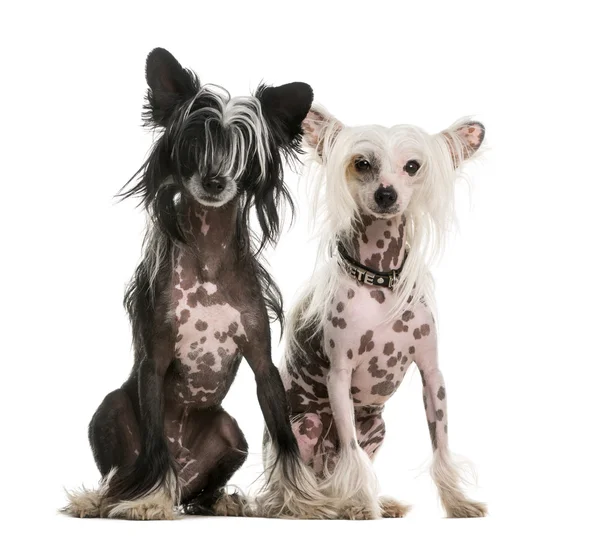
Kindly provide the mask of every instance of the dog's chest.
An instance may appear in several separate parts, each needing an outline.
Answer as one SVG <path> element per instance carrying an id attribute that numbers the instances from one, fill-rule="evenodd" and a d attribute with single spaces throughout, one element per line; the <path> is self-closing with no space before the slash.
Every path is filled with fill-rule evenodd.
<path id="1" fill-rule="evenodd" d="M 408 368 L 418 354 L 435 343 L 433 317 L 428 307 L 424 303 L 419 302 L 410 306 L 396 318 L 387 319 L 393 295 L 388 289 L 364 285 L 357 285 L 354 281 L 340 287 L 330 307 L 324 332 L 324 345 L 332 362 L 351 367 L 353 371 L 352 382 L 352 395 L 356 404 L 369 405 L 377 405 L 384 404 L 399 386 Z"/>
<path id="2" fill-rule="evenodd" d="M 229 388 L 241 359 L 239 347 L 240 341 L 245 338 L 245 332 L 240 312 L 232 303 L 224 289 L 220 289 L 218 282 L 200 281 L 195 271 L 181 257 L 174 271 L 173 282 L 174 322 L 176 327 L 175 354 L 177 376 L 175 394 L 179 402 L 186 404 L 203 404 L 210 405 L 220 403 Z"/>

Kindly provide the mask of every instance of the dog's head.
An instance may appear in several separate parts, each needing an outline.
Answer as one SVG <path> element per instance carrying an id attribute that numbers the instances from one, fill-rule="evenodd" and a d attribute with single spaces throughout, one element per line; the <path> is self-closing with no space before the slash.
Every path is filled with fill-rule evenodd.
<path id="1" fill-rule="evenodd" d="M 147 206 L 161 200 L 169 204 L 175 192 L 189 196 L 205 207 L 219 207 L 239 196 L 243 197 L 243 211 L 247 214 L 251 206 L 255 206 L 264 237 L 269 240 L 276 236 L 279 228 L 278 207 L 282 196 L 289 201 L 283 181 L 282 157 L 294 157 L 300 145 L 302 122 L 310 108 L 313 96 L 311 86 L 298 82 L 277 87 L 259 86 L 254 96 L 233 98 L 224 90 L 215 86 L 202 86 L 194 72 L 183 68 L 168 51 L 158 48 L 149 53 L 146 64 L 146 79 L 149 86 L 144 116 L 146 124 L 161 130 L 161 134 L 141 172 L 141 181 L 124 195 L 141 194 Z"/>
<path id="2" fill-rule="evenodd" d="M 459 122 L 439 134 L 430 135 L 418 127 L 402 125 L 387 128 L 376 125 L 349 127 L 344 125 L 322 108 L 313 107 L 303 122 L 305 142 L 312 152 L 314 159 L 323 167 L 326 183 L 328 210 L 339 223 L 338 228 L 344 228 L 361 215 L 387 219 L 413 211 L 421 213 L 435 213 L 444 202 L 449 199 L 452 193 L 456 168 L 478 150 L 482 143 L 485 131 L 482 124 L 471 121 Z"/>

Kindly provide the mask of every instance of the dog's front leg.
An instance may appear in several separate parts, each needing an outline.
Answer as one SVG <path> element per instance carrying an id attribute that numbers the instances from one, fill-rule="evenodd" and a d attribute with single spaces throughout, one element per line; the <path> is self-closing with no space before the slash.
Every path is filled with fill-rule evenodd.
<path id="1" fill-rule="evenodd" d="M 331 518 L 335 516 L 335 512 L 329 504 L 327 497 L 320 492 L 315 475 L 301 460 L 298 444 L 291 427 L 286 393 L 278 369 L 272 362 L 270 334 L 267 317 L 265 312 L 263 323 L 256 324 L 257 315 L 249 316 L 244 324 L 247 337 L 240 345 L 242 351 L 255 375 L 258 401 L 265 420 L 268 433 L 265 464 L 267 482 L 263 491 L 257 498 L 258 510 L 261 516 L 272 517 L 316 518 Z"/>
<path id="2" fill-rule="evenodd" d="M 449 450 L 448 436 L 447 394 L 443 377 L 438 365 L 437 349 L 435 343 L 435 334 L 431 333 L 432 338 L 429 346 L 421 348 L 414 359 L 421 373 L 423 384 L 423 397 L 434 456 L 431 472 L 439 492 L 441 501 L 448 516 L 454 518 L 477 517 L 485 516 L 487 512 L 485 504 L 471 500 L 465 494 L 461 488 L 461 481 L 459 472 Z"/>
<path id="3" fill-rule="evenodd" d="M 163 339 L 156 338 L 151 355 L 142 357 L 138 361 L 130 382 L 136 381 L 139 406 L 139 419 L 141 442 L 141 452 L 134 464 L 129 467 L 118 468 L 108 483 L 107 500 L 109 504 L 107 516 L 134 519 L 168 519 L 173 518 L 178 495 L 178 485 L 174 462 L 169 452 L 164 433 L 164 376 L 172 358 L 172 350 L 169 337 Z"/>
<path id="4" fill-rule="evenodd" d="M 370 459 L 358 443 L 354 420 L 354 407 L 351 395 L 352 367 L 346 355 L 338 355 L 332 348 L 329 354 L 331 366 L 327 379 L 327 386 L 331 407 L 339 441 L 339 457 L 332 474 L 327 478 L 327 489 L 329 496 L 340 501 L 340 515 L 345 518 L 355 518 L 368 519 L 381 517 L 377 497 L 378 489 L 376 476 Z"/>

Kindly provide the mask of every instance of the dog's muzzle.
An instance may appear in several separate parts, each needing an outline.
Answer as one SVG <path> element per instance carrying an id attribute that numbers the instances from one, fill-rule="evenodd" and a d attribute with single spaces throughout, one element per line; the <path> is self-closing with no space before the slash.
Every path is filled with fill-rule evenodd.
<path id="1" fill-rule="evenodd" d="M 212 196 L 217 196 L 225 189 L 226 183 L 226 179 L 221 177 L 209 177 L 202 180 L 202 186 L 206 193 Z"/>
<path id="2" fill-rule="evenodd" d="M 378 207 L 382 209 L 387 209 L 396 203 L 398 197 L 395 188 L 391 187 L 380 187 L 375 191 L 374 195 L 374 199 Z"/>

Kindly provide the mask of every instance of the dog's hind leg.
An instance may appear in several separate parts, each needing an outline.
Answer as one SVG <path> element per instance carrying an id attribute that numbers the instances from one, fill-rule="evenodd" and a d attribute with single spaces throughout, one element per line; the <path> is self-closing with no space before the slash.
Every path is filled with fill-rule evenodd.
<path id="1" fill-rule="evenodd" d="M 125 390 L 120 389 L 114 391 L 107 395 L 91 420 L 88 432 L 94 458 L 103 477 L 108 475 L 112 468 L 133 464 L 140 452 L 140 439 L 138 422 L 133 410 L 132 402 Z"/>
<path id="2" fill-rule="evenodd" d="M 140 451 L 140 441 L 139 428 L 129 396 L 122 388 L 108 394 L 95 413 L 89 426 L 89 438 L 95 460 L 102 476 L 100 487 L 95 490 L 84 488 L 80 490 L 67 492 L 69 503 L 62 511 L 77 517 L 96 517 L 107 516 L 107 505 L 105 501 L 106 488 L 111 476 L 111 470 L 134 463 Z"/>
<path id="3" fill-rule="evenodd" d="M 484 517 L 488 512 L 485 504 L 472 500 L 466 496 L 461 487 L 461 476 L 458 468 L 452 459 L 448 443 L 448 422 L 446 392 L 443 376 L 438 366 L 437 351 L 434 347 L 429 347 L 414 358 L 421 372 L 423 384 L 423 397 L 432 445 L 434 452 L 431 473 L 439 492 L 441 501 L 448 517 L 457 518 Z"/>
<path id="4" fill-rule="evenodd" d="M 186 514 L 197 515 L 238 516 L 251 516 L 252 512 L 246 499 L 240 493 L 229 494 L 225 492 L 224 487 L 232 476 L 242 465 L 246 459 L 248 446 L 244 436 L 236 421 L 224 410 L 220 408 L 210 410 L 194 411 L 189 414 L 184 427 L 183 445 L 187 460 L 181 462 L 180 482 L 183 490 L 183 509 Z"/>

